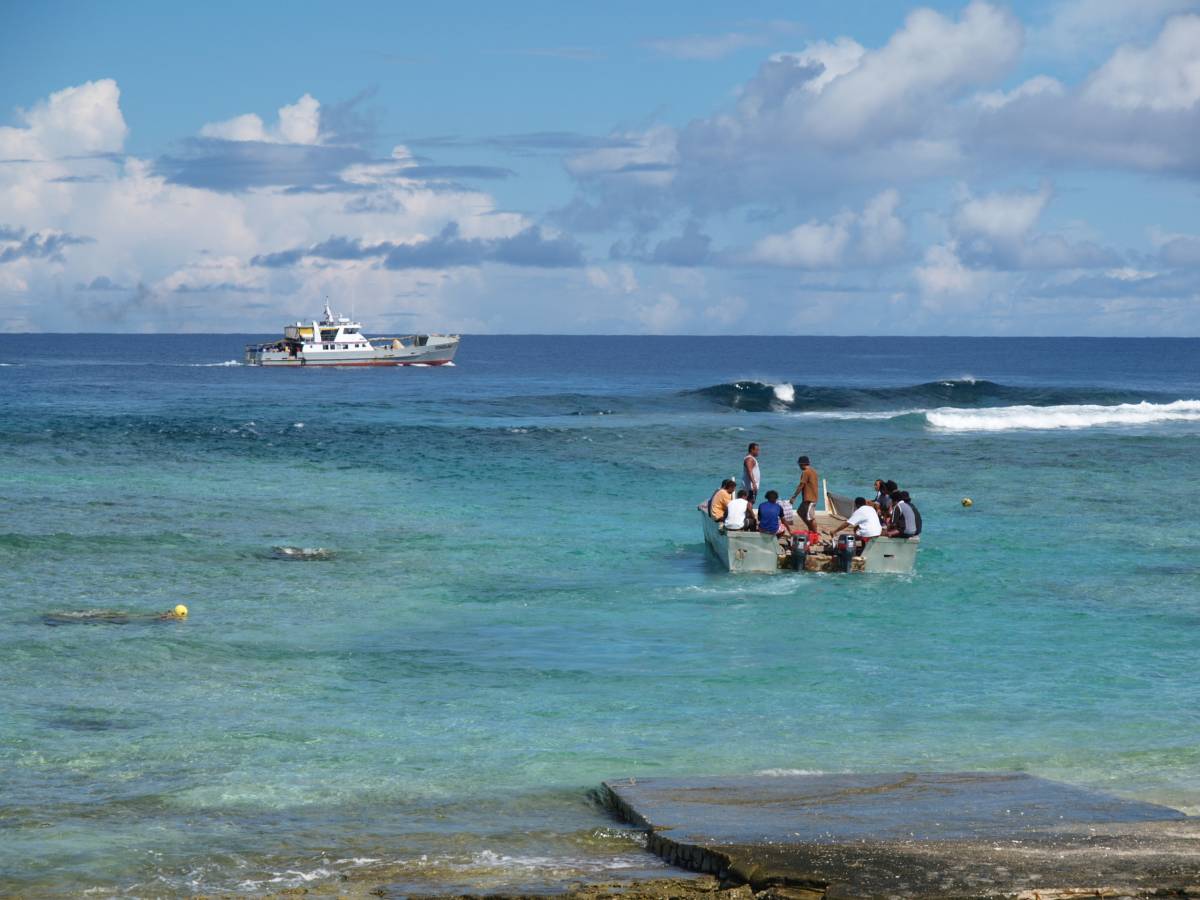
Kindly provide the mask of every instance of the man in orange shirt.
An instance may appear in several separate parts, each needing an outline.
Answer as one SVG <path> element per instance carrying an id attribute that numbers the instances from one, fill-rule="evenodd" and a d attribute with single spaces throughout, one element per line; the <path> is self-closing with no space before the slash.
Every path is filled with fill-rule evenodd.
<path id="1" fill-rule="evenodd" d="M 801 478 L 789 502 L 795 502 L 797 496 L 801 496 L 801 502 L 796 508 L 796 513 L 807 525 L 810 532 L 817 531 L 815 516 L 815 509 L 819 491 L 819 476 L 816 470 L 811 467 L 808 456 L 800 456 L 797 461 L 801 471 Z"/>

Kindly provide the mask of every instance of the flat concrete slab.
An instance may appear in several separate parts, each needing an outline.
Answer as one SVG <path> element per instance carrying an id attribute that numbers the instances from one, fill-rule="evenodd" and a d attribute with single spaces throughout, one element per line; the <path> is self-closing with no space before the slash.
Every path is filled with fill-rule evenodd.
<path id="1" fill-rule="evenodd" d="M 648 848 L 676 865 L 713 873 L 728 883 L 748 883 L 756 892 L 770 888 L 797 896 L 874 896 L 919 897 L 1010 896 L 1033 890 L 1040 893 L 1110 890 L 1133 896 L 1162 891 L 1200 893 L 1200 821 L 1168 807 L 1125 800 L 1020 773 L 902 773 L 894 774 L 758 776 L 700 779 L 658 778 L 605 781 L 604 796 L 618 815 L 649 830 Z"/>

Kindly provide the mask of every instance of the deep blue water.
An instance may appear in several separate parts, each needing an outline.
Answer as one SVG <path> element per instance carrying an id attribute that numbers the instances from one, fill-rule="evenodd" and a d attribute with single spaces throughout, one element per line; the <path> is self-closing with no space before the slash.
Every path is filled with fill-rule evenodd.
<path id="1" fill-rule="evenodd" d="M 1015 769 L 1200 812 L 1200 688 L 1197 684 L 1200 565 L 1190 521 L 1200 487 L 1200 340 L 1068 339 L 465 337 L 455 369 L 269 371 L 235 365 L 251 336 L 1 335 L 0 340 L 0 567 L 0 892 L 69 896 L 90 888 L 145 897 L 231 889 L 251 893 L 354 875 L 413 892 L 544 886 L 567 878 L 636 875 L 659 865 L 588 797 L 600 779 L 632 775 L 917 769 Z M 764 486 L 791 491 L 804 452 L 835 491 L 865 493 L 874 477 L 895 478 L 919 500 L 926 528 L 915 577 L 727 576 L 706 559 L 694 506 L 737 467 L 748 440 L 761 442 Z M 283 546 L 328 549 L 331 560 L 278 559 Z M 152 618 L 182 601 L 191 611 L 184 622 Z"/>

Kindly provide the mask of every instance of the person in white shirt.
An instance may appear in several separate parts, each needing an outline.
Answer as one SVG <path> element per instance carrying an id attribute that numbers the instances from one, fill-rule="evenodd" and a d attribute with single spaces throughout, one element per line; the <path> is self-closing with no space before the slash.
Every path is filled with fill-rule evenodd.
<path id="1" fill-rule="evenodd" d="M 747 491 L 743 489 L 738 491 L 736 498 L 729 502 L 724 524 L 727 531 L 740 530 L 745 529 L 747 513 L 750 504 Z"/>
<path id="2" fill-rule="evenodd" d="M 844 524 L 838 528 L 832 533 L 835 535 L 849 528 L 854 528 L 856 536 L 862 540 L 864 546 L 870 540 L 881 535 L 882 531 L 882 526 L 876 511 L 863 497 L 855 497 L 855 510 Z"/>
<path id="3" fill-rule="evenodd" d="M 749 503 L 753 505 L 756 499 L 760 484 L 760 471 L 758 460 L 760 449 L 758 443 L 751 442 L 748 446 L 747 453 L 743 461 L 743 467 L 740 486 L 747 491 Z"/>

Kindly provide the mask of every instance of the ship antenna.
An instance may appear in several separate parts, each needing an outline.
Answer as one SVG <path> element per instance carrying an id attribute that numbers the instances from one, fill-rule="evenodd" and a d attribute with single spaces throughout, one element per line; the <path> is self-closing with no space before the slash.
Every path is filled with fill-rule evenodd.
<path id="1" fill-rule="evenodd" d="M 330 306 L 328 297 L 325 298 L 324 311 L 325 321 L 329 322 L 333 321 L 333 315 Z"/>

